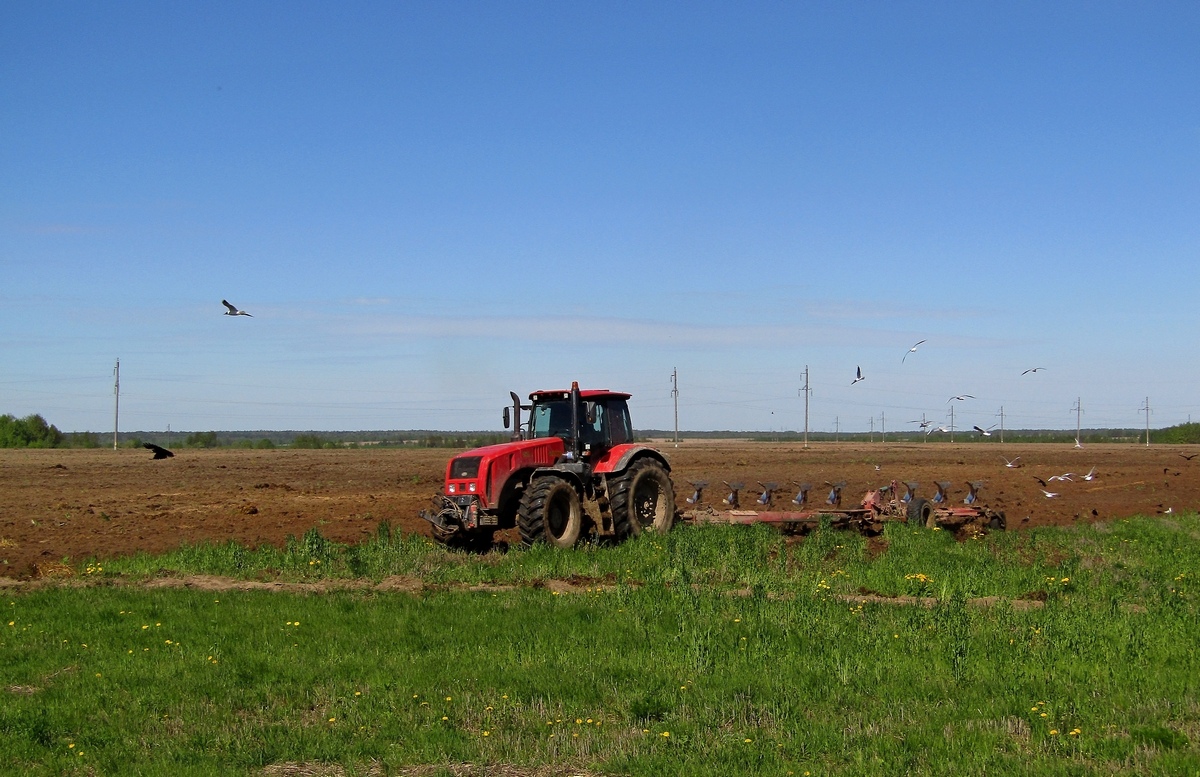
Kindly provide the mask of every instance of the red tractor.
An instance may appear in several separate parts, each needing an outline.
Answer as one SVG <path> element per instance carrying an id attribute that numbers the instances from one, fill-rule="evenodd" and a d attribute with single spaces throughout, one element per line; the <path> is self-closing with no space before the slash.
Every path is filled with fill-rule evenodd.
<path id="1" fill-rule="evenodd" d="M 603 390 L 580 390 L 576 381 L 569 390 L 537 391 L 530 394 L 531 404 L 523 405 L 516 393 L 511 393 L 513 404 L 503 412 L 504 428 L 513 427 L 512 441 L 467 451 L 449 461 L 442 494 L 435 499 L 435 511 L 423 511 L 420 516 L 431 523 L 434 540 L 451 546 L 480 549 L 490 548 L 496 531 L 516 527 L 524 545 L 545 542 L 560 548 L 571 548 L 587 535 L 621 540 L 646 530 L 668 532 L 675 523 L 675 499 L 669 464 L 661 452 L 635 443 L 627 404 L 630 394 Z M 530 411 L 523 429 L 521 411 Z"/>

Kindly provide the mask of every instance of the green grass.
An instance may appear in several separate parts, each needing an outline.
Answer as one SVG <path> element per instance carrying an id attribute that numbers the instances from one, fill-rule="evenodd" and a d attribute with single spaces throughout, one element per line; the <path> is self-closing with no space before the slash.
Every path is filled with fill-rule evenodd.
<path id="1" fill-rule="evenodd" d="M 957 544 L 948 534 L 890 525 L 881 542 L 827 530 L 791 544 L 763 527 L 682 527 L 668 535 L 567 553 L 544 548 L 481 556 L 447 552 L 419 538 L 400 538 L 383 529 L 373 541 L 349 549 L 310 533 L 282 550 L 225 545 L 185 548 L 166 556 L 86 563 L 81 574 L 101 585 L 35 589 L 6 595 L 0 645 L 0 769 L 15 774 L 249 774 L 280 763 L 340 764 L 351 774 L 423 764 L 564 765 L 589 772 L 644 775 L 1113 774 L 1200 774 L 1200 634 L 1194 570 L 1200 570 L 1200 519 L 1193 515 L 994 535 Z M 410 575 L 428 584 L 419 596 L 363 588 L 319 594 L 161 589 L 121 584 L 161 570 L 302 581 Z M 938 597 L 933 608 L 842 598 L 860 592 Z M 538 583 L 556 578 L 581 581 L 580 593 L 559 595 Z M 995 596 L 999 603 L 983 607 L 972 600 Z"/>

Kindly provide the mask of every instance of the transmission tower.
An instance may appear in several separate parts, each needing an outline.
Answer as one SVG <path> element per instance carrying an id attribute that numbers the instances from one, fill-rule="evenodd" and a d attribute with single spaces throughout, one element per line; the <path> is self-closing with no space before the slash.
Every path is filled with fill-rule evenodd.
<path id="1" fill-rule="evenodd" d="M 114 368 L 114 422 L 113 449 L 117 451 L 118 443 L 119 415 L 119 357 Z"/>
<path id="2" fill-rule="evenodd" d="M 674 447 L 679 448 L 679 442 L 678 405 L 678 395 L 677 368 L 673 368 L 671 379 L 673 387 L 671 393 L 674 403 Z"/>
<path id="3" fill-rule="evenodd" d="M 806 364 L 805 371 L 805 385 L 797 391 L 804 396 L 805 408 L 804 437 L 804 448 L 808 449 L 809 415 L 809 398 L 811 393 L 811 389 L 809 377 L 809 368 Z"/>

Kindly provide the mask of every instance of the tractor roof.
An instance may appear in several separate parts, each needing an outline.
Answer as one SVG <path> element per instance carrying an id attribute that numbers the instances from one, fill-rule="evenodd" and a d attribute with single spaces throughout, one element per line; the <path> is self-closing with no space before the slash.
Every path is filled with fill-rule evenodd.
<path id="1" fill-rule="evenodd" d="M 581 400 L 594 401 L 608 398 L 627 400 L 632 396 L 628 393 L 616 392 L 607 389 L 592 389 L 588 390 L 580 390 Z M 570 395 L 570 390 L 542 390 L 533 392 L 528 396 L 533 401 L 556 399 L 567 399 Z"/>

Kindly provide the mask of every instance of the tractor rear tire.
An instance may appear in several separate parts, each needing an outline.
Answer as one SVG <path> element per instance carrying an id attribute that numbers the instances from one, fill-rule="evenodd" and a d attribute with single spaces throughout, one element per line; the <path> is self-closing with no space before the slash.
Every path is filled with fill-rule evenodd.
<path id="1" fill-rule="evenodd" d="M 618 538 L 640 535 L 644 529 L 662 534 L 670 531 L 675 522 L 675 498 L 672 482 L 667 471 L 660 462 L 652 458 L 643 458 L 634 462 L 620 478 L 615 481 L 610 499 L 615 531 Z"/>
<path id="2" fill-rule="evenodd" d="M 933 516 L 933 506 L 927 499 L 917 498 L 910 502 L 907 508 L 906 520 L 908 524 L 919 528 L 924 527 L 928 527 L 932 528 Z"/>
<path id="3" fill-rule="evenodd" d="M 518 527 L 522 542 L 529 547 L 541 541 L 559 548 L 570 548 L 576 545 L 581 535 L 583 522 L 583 510 L 579 495 L 572 484 L 563 478 L 552 476 L 541 476 L 534 478 L 524 490 L 518 509 Z"/>

